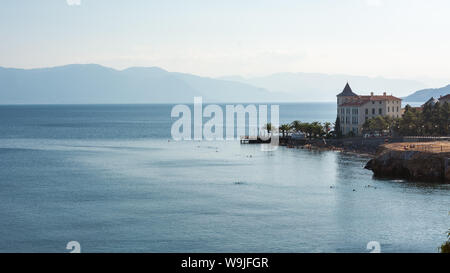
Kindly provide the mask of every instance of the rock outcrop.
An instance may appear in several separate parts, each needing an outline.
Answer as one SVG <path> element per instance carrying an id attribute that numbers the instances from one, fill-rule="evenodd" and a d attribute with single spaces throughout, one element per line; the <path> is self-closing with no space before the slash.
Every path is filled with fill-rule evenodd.
<path id="1" fill-rule="evenodd" d="M 377 156 L 366 164 L 365 168 L 373 171 L 374 175 L 377 177 L 402 178 L 410 180 L 415 180 L 427 182 L 432 181 L 443 181 L 450 182 L 450 152 L 435 152 L 416 150 L 407 148 L 403 149 L 398 149 L 398 142 L 397 147 L 393 147 L 392 144 L 382 145 L 377 153 Z"/>

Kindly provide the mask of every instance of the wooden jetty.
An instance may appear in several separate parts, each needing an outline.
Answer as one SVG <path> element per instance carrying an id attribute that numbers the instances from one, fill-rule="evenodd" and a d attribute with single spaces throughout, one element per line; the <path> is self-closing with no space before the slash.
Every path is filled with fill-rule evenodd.
<path id="1" fill-rule="evenodd" d="M 257 144 L 270 143 L 271 141 L 270 137 L 268 140 L 264 140 L 259 137 L 249 136 L 241 136 L 240 139 L 240 143 L 243 144 Z"/>

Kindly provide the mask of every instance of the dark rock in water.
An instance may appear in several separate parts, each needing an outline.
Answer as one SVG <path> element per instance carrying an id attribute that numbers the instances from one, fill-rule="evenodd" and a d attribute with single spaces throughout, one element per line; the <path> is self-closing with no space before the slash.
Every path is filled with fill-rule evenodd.
<path id="1" fill-rule="evenodd" d="M 431 181 L 450 181 L 450 153 L 433 153 L 420 151 L 391 149 L 384 147 L 377 155 L 374 159 L 372 159 L 366 164 L 365 168 L 373 171 L 374 175 L 377 177 L 381 177 L 402 178 L 410 180 Z"/>

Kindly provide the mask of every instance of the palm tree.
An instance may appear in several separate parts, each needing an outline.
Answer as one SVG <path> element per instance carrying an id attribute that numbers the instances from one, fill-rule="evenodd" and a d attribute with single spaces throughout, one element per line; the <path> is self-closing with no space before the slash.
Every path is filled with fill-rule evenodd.
<path id="1" fill-rule="evenodd" d="M 322 137 L 324 133 L 324 130 L 320 122 L 315 121 L 310 124 L 311 130 L 310 128 L 311 136 L 316 137 Z"/>
<path id="2" fill-rule="evenodd" d="M 325 131 L 325 135 L 328 137 L 331 130 L 331 123 L 329 122 L 325 122 L 323 126 L 324 126 Z"/>
<path id="3" fill-rule="evenodd" d="M 282 133 L 282 137 L 284 138 L 287 132 L 291 129 L 291 125 L 287 124 L 282 124 L 279 128 Z"/>
<path id="4" fill-rule="evenodd" d="M 302 123 L 300 121 L 296 120 L 291 123 L 291 128 L 295 130 L 297 132 L 301 131 L 302 127 Z"/>

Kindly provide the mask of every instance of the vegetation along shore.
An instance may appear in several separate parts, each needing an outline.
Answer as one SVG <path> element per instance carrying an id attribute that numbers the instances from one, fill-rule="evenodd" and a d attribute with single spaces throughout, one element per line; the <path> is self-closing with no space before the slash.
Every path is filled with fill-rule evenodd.
<path id="1" fill-rule="evenodd" d="M 353 130 L 343 135 L 339 116 L 335 123 L 303 122 L 296 120 L 289 124 L 283 124 L 279 127 L 280 145 L 293 148 L 324 150 L 332 150 L 368 156 L 373 158 L 367 163 L 366 168 L 372 170 L 375 176 L 401 178 L 413 180 L 434 181 L 450 181 L 450 133 L 450 109 L 447 101 L 440 102 L 432 99 L 420 107 L 405 106 L 400 117 L 384 116 L 380 115 L 366 120 L 362 126 L 362 132 L 357 136 Z M 265 129 L 270 132 L 274 130 L 270 122 Z"/>

